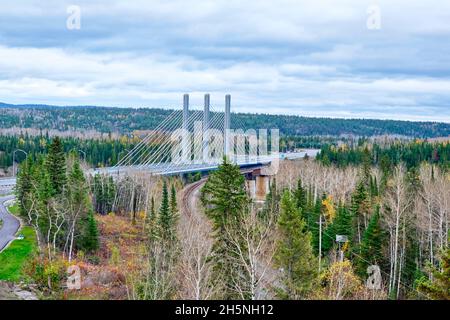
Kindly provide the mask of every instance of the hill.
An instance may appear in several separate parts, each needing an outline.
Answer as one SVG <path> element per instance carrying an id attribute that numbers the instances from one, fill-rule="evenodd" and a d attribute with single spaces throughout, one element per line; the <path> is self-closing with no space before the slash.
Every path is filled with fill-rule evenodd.
<path id="1" fill-rule="evenodd" d="M 27 105 L 15 105 L 0 103 L 0 129 L 13 128 L 29 128 L 47 130 L 69 131 L 73 130 L 94 131 L 101 133 L 112 133 L 127 134 L 137 130 L 149 130 L 155 128 L 172 110 L 157 108 L 127 108 L 84 106 L 73 106 Z M 297 116 L 241 113 L 233 113 L 231 123 L 241 123 L 247 128 L 279 128 L 284 135 L 325 136 L 367 136 L 390 135 L 423 138 L 450 137 L 450 124 L 433 122 L 420 122 L 389 120 L 314 118 Z"/>

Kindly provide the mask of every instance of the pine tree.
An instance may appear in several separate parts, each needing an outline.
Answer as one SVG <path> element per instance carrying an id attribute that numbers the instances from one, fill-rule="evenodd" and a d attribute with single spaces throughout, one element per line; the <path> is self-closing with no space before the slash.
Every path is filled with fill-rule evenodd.
<path id="1" fill-rule="evenodd" d="M 265 201 L 261 216 L 262 218 L 267 219 L 270 217 L 274 216 L 275 218 L 278 217 L 279 213 L 279 204 L 280 196 L 277 189 L 275 177 L 274 179 L 270 185 L 269 192 L 266 197 L 266 201 Z"/>
<path id="2" fill-rule="evenodd" d="M 201 199 L 203 204 L 206 209 L 207 213 L 213 220 L 215 222 L 216 228 L 220 228 L 229 220 L 235 220 L 238 214 L 242 212 L 245 206 L 248 201 L 244 186 L 245 180 L 240 171 L 239 167 L 234 165 L 225 158 L 223 162 L 216 171 L 211 174 L 202 190 L 202 194 Z"/>
<path id="3" fill-rule="evenodd" d="M 340 203 L 336 217 L 331 224 L 329 224 L 325 230 L 323 235 L 322 248 L 323 252 L 329 251 L 333 246 L 335 242 L 336 235 L 344 235 L 348 237 L 350 242 L 354 234 L 353 229 L 353 216 L 349 210 L 344 206 Z"/>
<path id="4" fill-rule="evenodd" d="M 372 211 L 370 201 L 365 182 L 362 179 L 357 185 L 356 189 L 352 196 L 351 203 L 351 211 L 354 217 L 354 221 L 355 223 L 354 227 L 356 230 L 357 240 L 359 244 L 360 243 L 362 236 L 363 231 L 366 225 L 370 212 Z"/>
<path id="5" fill-rule="evenodd" d="M 61 141 L 59 137 L 55 137 L 52 142 L 50 146 L 46 160 L 46 169 L 49 175 L 54 195 L 60 195 L 64 190 L 67 182 L 66 169 L 66 161 L 64 152 L 63 147 Z"/>
<path id="6" fill-rule="evenodd" d="M 87 252 L 92 252 L 96 251 L 99 247 L 99 234 L 96 219 L 95 221 L 94 215 L 92 211 L 90 211 L 87 216 L 82 236 L 81 245 L 82 249 L 86 251 Z"/>
<path id="7" fill-rule="evenodd" d="M 370 152 L 368 148 L 366 147 L 363 152 L 362 159 L 362 177 L 365 184 L 367 188 L 370 180 L 371 174 L 372 157 Z"/>
<path id="8" fill-rule="evenodd" d="M 175 221 L 178 214 L 177 202 L 177 198 L 175 186 L 173 183 L 171 187 L 170 204 L 170 213 L 172 217 L 170 218 L 174 221 Z"/>
<path id="9" fill-rule="evenodd" d="M 174 231 L 174 223 L 171 211 L 167 183 L 166 181 L 163 182 L 162 197 L 159 213 L 159 224 L 160 234 L 162 238 L 166 239 L 170 239 L 175 236 Z"/>
<path id="10" fill-rule="evenodd" d="M 318 197 L 315 202 L 314 202 L 311 190 L 309 191 L 310 197 L 309 203 L 306 209 L 300 212 L 303 217 L 305 217 L 307 225 L 307 229 L 311 234 L 311 243 L 315 254 L 319 254 L 319 237 L 320 239 L 319 230 L 320 216 L 323 215 L 322 208 L 322 200 L 326 197 L 325 193 L 322 198 Z"/>
<path id="11" fill-rule="evenodd" d="M 214 281 L 224 284 L 224 289 L 222 293 L 222 298 L 226 299 L 241 298 L 234 289 L 234 279 L 239 275 L 246 274 L 234 263 L 236 253 L 229 237 L 230 232 L 237 232 L 241 226 L 241 218 L 248 212 L 247 208 L 248 200 L 244 184 L 245 180 L 240 171 L 239 167 L 232 164 L 225 158 L 223 162 L 216 171 L 210 175 L 201 192 L 201 200 L 207 215 L 212 220 L 213 226 L 214 244 L 212 250 L 212 257 L 214 264 Z"/>
<path id="12" fill-rule="evenodd" d="M 98 248 L 98 232 L 96 222 L 93 213 L 93 206 L 89 194 L 89 189 L 83 172 L 81 168 L 79 160 L 76 156 L 72 156 L 72 166 L 69 171 L 67 190 L 67 194 L 70 210 L 70 216 L 75 226 L 75 230 L 69 230 L 75 234 L 71 235 L 75 238 L 75 248 L 91 252 Z M 71 257 L 71 252 L 69 252 L 69 257 Z"/>
<path id="13" fill-rule="evenodd" d="M 28 212 L 31 208 L 30 198 L 30 194 L 32 191 L 32 187 L 33 171 L 34 167 L 33 160 L 31 156 L 27 156 L 27 159 L 20 165 L 20 169 L 18 172 L 16 185 L 15 190 L 18 201 L 19 207 L 19 212 L 22 217 L 27 217 Z"/>
<path id="14" fill-rule="evenodd" d="M 148 213 L 147 214 L 147 219 L 149 222 L 154 220 L 156 217 L 155 204 L 155 200 L 153 196 L 152 195 L 150 205 L 150 209 Z"/>
<path id="15" fill-rule="evenodd" d="M 297 183 L 297 189 L 296 189 L 294 194 L 296 201 L 296 203 L 297 207 L 302 209 L 303 211 L 306 207 L 307 202 L 306 195 L 306 190 L 303 188 L 301 179 L 299 179 Z"/>
<path id="16" fill-rule="evenodd" d="M 364 233 L 360 247 L 359 254 L 357 260 L 357 269 L 358 273 L 362 276 L 367 276 L 367 267 L 370 265 L 381 265 L 383 260 L 383 255 L 382 248 L 385 235 L 380 223 L 380 209 L 378 205 L 375 212 L 372 216 L 369 223 L 367 228 Z"/>
<path id="17" fill-rule="evenodd" d="M 278 295 L 283 299 L 297 299 L 306 298 L 311 291 L 315 282 L 317 275 L 317 266 L 316 259 L 313 254 L 311 244 L 311 233 L 307 231 L 306 224 L 299 211 L 289 191 L 284 191 L 281 201 L 281 211 L 278 223 L 278 229 L 280 233 L 280 240 L 278 241 L 274 258 L 276 266 L 283 269 L 283 286 L 277 290 Z"/>
<path id="18" fill-rule="evenodd" d="M 380 167 L 382 175 L 381 180 L 380 187 L 380 191 L 382 192 L 386 189 L 387 183 L 389 178 L 392 173 L 392 164 L 391 160 L 387 154 L 385 154 L 381 157 L 380 162 Z"/>
<path id="19" fill-rule="evenodd" d="M 445 249 L 447 250 L 443 252 L 440 265 L 440 270 L 433 269 L 433 282 L 423 277 L 418 283 L 418 290 L 429 297 L 430 299 L 441 300 L 450 300 L 450 249 Z"/>

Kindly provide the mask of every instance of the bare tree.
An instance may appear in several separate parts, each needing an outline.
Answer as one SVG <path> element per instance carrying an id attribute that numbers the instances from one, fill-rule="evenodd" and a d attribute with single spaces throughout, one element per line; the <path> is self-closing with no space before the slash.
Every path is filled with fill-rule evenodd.
<path id="1" fill-rule="evenodd" d="M 250 298 L 252 300 L 266 299 L 271 297 L 270 292 L 276 277 L 276 273 L 272 268 L 272 261 L 275 251 L 275 243 L 274 239 L 275 235 L 274 227 L 275 219 L 272 215 L 261 217 L 256 210 L 252 207 L 248 214 L 244 214 L 239 224 L 239 228 L 227 227 L 226 232 L 230 241 L 232 255 L 230 257 L 236 265 L 242 266 L 238 270 L 242 271 L 243 275 L 237 274 L 233 275 L 234 290 L 240 295 L 242 299 Z"/>
<path id="2" fill-rule="evenodd" d="M 406 179 L 406 170 L 404 165 L 398 165 L 394 171 L 393 179 L 389 183 L 385 198 L 386 207 L 384 207 L 383 214 L 384 220 L 387 225 L 390 237 L 390 268 L 389 291 L 391 293 L 396 292 L 397 298 L 399 295 L 402 270 L 404 262 L 405 249 L 406 245 L 406 224 L 413 200 L 408 190 Z"/>
<path id="3" fill-rule="evenodd" d="M 209 222 L 206 217 L 182 215 L 179 226 L 180 232 L 180 236 L 181 254 L 179 267 L 180 271 L 179 274 L 180 290 L 179 294 L 181 299 L 185 299 L 204 300 L 212 298 L 217 292 L 220 286 L 211 284 L 212 279 L 213 265 L 209 259 L 211 252 L 213 242 L 211 238 L 211 227 Z"/>
<path id="4" fill-rule="evenodd" d="M 325 166 L 317 162 L 309 160 L 301 160 L 293 161 L 287 160 L 280 163 L 280 168 L 276 176 L 277 186 L 280 190 L 286 188 L 292 190 L 296 188 L 299 178 L 301 178 L 304 185 L 311 187 L 316 196 L 324 192 L 332 196 L 337 201 L 345 201 L 350 199 L 352 193 L 355 188 L 358 176 L 358 168 L 351 166 L 344 168 L 338 168 L 335 166 Z"/>
<path id="5" fill-rule="evenodd" d="M 427 164 L 422 164 L 420 168 L 420 175 L 421 187 L 419 191 L 419 196 L 416 200 L 415 210 L 416 220 L 416 226 L 420 234 L 421 242 L 421 252 L 427 254 L 427 259 L 431 264 L 436 266 L 438 261 L 437 256 L 448 244 L 447 240 L 449 221 L 450 202 L 449 198 L 450 190 L 450 182 L 444 173 L 438 167 Z M 432 277 L 431 271 L 428 276 Z"/>

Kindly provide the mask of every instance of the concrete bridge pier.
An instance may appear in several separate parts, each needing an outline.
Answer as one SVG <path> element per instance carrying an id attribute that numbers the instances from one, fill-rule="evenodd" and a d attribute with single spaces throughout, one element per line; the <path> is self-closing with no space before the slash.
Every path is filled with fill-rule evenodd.
<path id="1" fill-rule="evenodd" d="M 266 197 L 270 190 L 271 179 L 271 175 L 264 174 L 261 169 L 257 169 L 250 173 L 246 175 L 246 187 L 248 191 L 249 195 L 254 201 L 259 202 L 265 202 Z"/>

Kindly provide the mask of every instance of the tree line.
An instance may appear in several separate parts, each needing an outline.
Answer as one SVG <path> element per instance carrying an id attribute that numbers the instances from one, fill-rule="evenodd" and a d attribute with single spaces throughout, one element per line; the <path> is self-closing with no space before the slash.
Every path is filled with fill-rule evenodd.
<path id="1" fill-rule="evenodd" d="M 450 143 L 446 142 L 431 142 L 418 140 L 410 142 L 397 142 L 384 145 L 377 143 L 368 143 L 364 140 L 360 140 L 356 146 L 351 146 L 344 144 L 339 146 L 332 144 L 327 144 L 322 147 L 320 153 L 316 158 L 325 165 L 334 164 L 341 167 L 351 165 L 360 165 L 367 161 L 374 165 L 380 166 L 386 170 L 401 163 L 405 164 L 407 168 L 417 167 L 424 162 L 441 166 L 443 168 L 449 168 L 450 160 Z"/>
<path id="2" fill-rule="evenodd" d="M 64 138 L 59 138 L 64 152 L 74 151 L 83 161 L 94 167 L 113 166 L 133 148 L 137 140 L 125 138 L 119 139 L 84 139 L 68 137 Z M 31 136 L 27 134 L 15 136 L 8 136 L 0 135 L 0 168 L 6 169 L 12 165 L 13 161 L 13 152 L 18 149 L 22 149 L 31 156 L 35 160 L 41 155 L 45 155 L 48 151 L 53 139 L 48 135 Z M 15 157 L 16 162 L 19 163 L 25 160 L 26 156 L 23 152 L 16 152 Z"/>
<path id="3" fill-rule="evenodd" d="M 48 130 L 55 129 L 62 131 L 73 130 L 94 130 L 105 133 L 129 134 L 136 130 L 146 130 L 156 128 L 173 110 L 154 108 L 114 108 L 89 106 L 81 107 L 67 107 L 36 105 L 24 105 L 20 106 L 8 105 L 0 105 L 2 116 L 0 120 L 0 128 L 8 128 L 15 127 L 44 129 Z M 450 125 L 443 123 L 388 120 L 354 119 L 312 118 L 297 116 L 241 113 L 240 113 L 231 113 L 231 125 L 237 128 L 242 124 L 246 128 L 279 128 L 283 135 L 296 136 L 332 136 L 351 135 L 359 137 L 385 135 L 395 135 L 424 138 L 439 137 L 445 137 L 450 135 Z"/>

